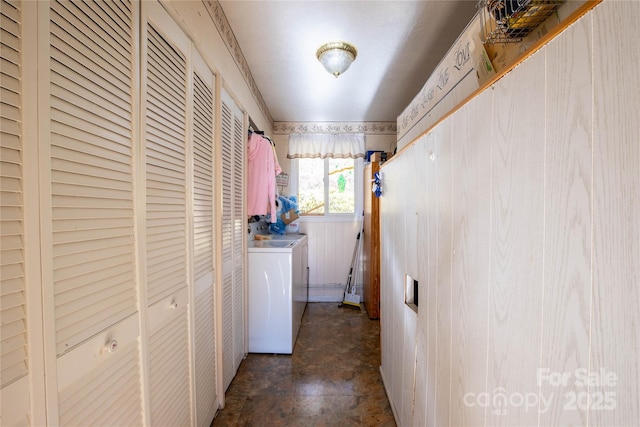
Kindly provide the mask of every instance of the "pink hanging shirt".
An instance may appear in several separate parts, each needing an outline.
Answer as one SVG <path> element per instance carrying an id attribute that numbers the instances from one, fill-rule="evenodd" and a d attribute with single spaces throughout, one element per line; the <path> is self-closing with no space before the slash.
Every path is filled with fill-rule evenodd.
<path id="1" fill-rule="evenodd" d="M 266 139 L 256 133 L 252 133 L 247 143 L 248 157 L 247 188 L 248 195 L 247 200 L 247 213 L 249 216 L 256 215 L 266 215 L 270 210 L 272 223 L 276 223 L 276 208 L 275 204 L 276 196 L 274 152 L 270 142 Z"/>

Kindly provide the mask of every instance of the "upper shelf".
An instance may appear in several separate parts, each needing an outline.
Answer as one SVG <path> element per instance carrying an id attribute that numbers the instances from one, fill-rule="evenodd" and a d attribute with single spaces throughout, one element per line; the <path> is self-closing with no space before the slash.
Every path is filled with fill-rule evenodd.
<path id="1" fill-rule="evenodd" d="M 397 148 L 398 152 L 462 106 L 466 102 L 499 79 L 510 70 L 602 0 L 477 0 L 480 9 L 430 76 L 421 90 L 398 117 L 397 124 Z M 491 14 L 492 7 L 500 19 Z M 498 27 L 498 21 L 504 22 L 503 27 Z M 504 21 L 500 17 L 500 13 L 504 14 Z M 501 40 L 509 42 L 497 42 Z"/>
<path id="2" fill-rule="evenodd" d="M 482 24 L 481 38 L 484 43 L 512 43 L 519 42 L 533 30 L 548 19 L 565 1 L 561 0 L 478 0 L 478 9 L 483 16 L 481 20 Z"/>

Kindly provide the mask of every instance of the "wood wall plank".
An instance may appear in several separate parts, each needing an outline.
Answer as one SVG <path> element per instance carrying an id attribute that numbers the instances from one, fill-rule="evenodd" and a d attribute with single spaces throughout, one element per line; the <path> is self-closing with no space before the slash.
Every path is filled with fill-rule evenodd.
<path id="1" fill-rule="evenodd" d="M 439 397 L 437 393 L 438 345 L 438 328 L 437 269 L 438 237 L 438 225 L 436 219 L 437 205 L 437 175 L 438 163 L 436 159 L 436 136 L 439 132 L 435 130 L 427 135 L 426 145 L 427 157 L 427 200 L 426 211 L 421 218 L 427 225 L 428 246 L 427 271 L 427 292 L 426 311 L 427 338 L 429 347 L 427 358 L 427 405 L 426 409 L 427 425 L 435 425 L 437 412 L 436 408 L 439 403 Z"/>
<path id="2" fill-rule="evenodd" d="M 589 388 L 590 402 L 589 425 L 636 425 L 640 419 L 640 309 L 640 142 L 640 129 L 638 125 L 638 107 L 640 103 L 640 58 L 637 45 L 640 38 L 640 3 L 632 1 L 611 1 L 602 3 L 593 13 L 594 35 L 594 128 L 593 143 L 594 147 L 593 266 L 593 294 L 591 352 L 591 372 L 601 379 L 598 386 Z M 610 385 L 603 383 L 602 371 L 616 379 Z"/>
<path id="3" fill-rule="evenodd" d="M 324 277 L 324 282 L 321 284 L 334 283 L 339 283 L 339 281 L 335 280 L 336 276 L 336 272 L 339 268 L 337 263 L 343 258 L 339 258 L 339 252 L 332 246 L 326 238 L 322 244 L 323 256 L 323 262 L 324 270 L 322 274 Z M 338 235 L 336 231 L 337 222 L 326 222 L 321 225 L 323 227 L 321 235 L 328 236 L 334 236 Z M 333 266 L 333 268 L 325 268 L 328 266 Z M 346 282 L 346 275 L 344 281 Z"/>
<path id="4" fill-rule="evenodd" d="M 428 279 L 429 270 L 427 266 L 428 262 L 429 243 L 427 214 L 429 203 L 430 182 L 427 176 L 429 168 L 434 168 L 427 152 L 427 136 L 422 136 L 414 145 L 414 164 L 413 171 L 417 185 L 416 210 L 417 219 L 416 230 L 416 236 L 417 244 L 416 249 L 417 269 L 416 278 L 419 282 L 419 304 L 416 328 L 416 368 L 413 424 L 423 426 L 427 425 L 427 406 L 434 406 L 427 403 L 432 396 L 428 396 L 427 390 L 434 382 L 429 379 L 429 373 L 435 371 L 430 369 L 433 360 L 429 360 L 430 352 L 429 340 L 430 336 L 429 327 L 430 311 L 429 306 L 430 301 Z"/>
<path id="5" fill-rule="evenodd" d="M 497 83 L 494 88 L 494 104 L 492 165 L 490 295 L 488 374 L 487 392 L 493 397 L 505 395 L 507 402 L 488 406 L 486 423 L 490 425 L 533 425 L 537 423 L 537 411 L 527 410 L 526 406 L 509 404 L 508 399 L 512 396 L 537 393 L 536 371 L 539 366 L 542 283 L 544 148 L 544 56 L 538 52 Z"/>
<path id="6" fill-rule="evenodd" d="M 591 28 L 590 21 L 582 19 L 545 47 L 547 83 L 545 157 L 544 289 L 540 372 L 538 378 L 541 396 L 539 408 L 541 425 L 587 425 L 585 408 L 575 410 L 564 407 L 568 402 L 566 396 L 584 391 L 576 385 L 574 375 L 575 369 L 588 369 L 589 324 L 591 291 L 591 163 L 592 97 Z M 549 380 L 557 374 L 571 374 L 565 385 Z"/>
<path id="7" fill-rule="evenodd" d="M 401 417 L 402 411 L 402 383 L 403 365 L 404 325 L 402 290 L 402 264 L 404 260 L 404 221 L 402 213 L 403 199 L 407 193 L 406 185 L 403 181 L 403 166 L 401 162 L 390 167 L 383 175 L 383 195 L 380 200 L 381 210 L 381 243 L 381 258 L 389 261 L 381 266 L 381 314 L 386 320 L 381 322 L 381 334 L 383 338 L 382 353 L 382 372 L 386 387 L 389 394 L 398 398 L 391 401 L 396 417 Z"/>
<path id="8" fill-rule="evenodd" d="M 450 414 L 450 377 L 451 355 L 451 274 L 452 230 L 451 216 L 452 200 L 452 130 L 452 121 L 448 118 L 438 128 L 435 143 L 435 160 L 437 164 L 436 179 L 436 190 L 437 204 L 433 213 L 437 228 L 437 250 L 435 254 L 436 274 L 437 328 L 436 361 L 436 396 L 435 425 L 448 425 Z"/>
<path id="9" fill-rule="evenodd" d="M 414 421 L 415 385 L 416 363 L 416 339 L 417 317 L 416 313 L 403 303 L 400 305 L 403 318 L 403 340 L 402 355 L 401 390 L 402 396 L 401 400 L 402 404 L 400 416 L 400 425 L 416 425 Z"/>
<path id="10" fill-rule="evenodd" d="M 404 359 L 403 359 L 405 336 L 404 309 L 403 274 L 404 264 L 406 256 L 404 240 L 405 218 L 403 214 L 404 199 L 408 194 L 405 178 L 404 168 L 400 168 L 393 174 L 387 195 L 393 194 L 395 211 L 389 232 L 392 234 L 394 242 L 394 254 L 399 254 L 390 267 L 390 274 L 384 285 L 390 287 L 393 304 L 392 309 L 392 317 L 394 325 L 400 328 L 393 335 L 392 362 L 396 371 L 393 377 L 392 388 L 395 395 L 402 397 L 397 405 L 398 415 L 401 420 L 404 413 L 402 404 Z"/>
<path id="11" fill-rule="evenodd" d="M 486 91 L 477 98 L 474 103 L 469 104 L 452 116 L 452 120 L 456 123 L 452 130 L 454 144 L 452 156 L 453 167 L 452 216 L 452 310 L 451 425 L 483 425 L 485 408 L 476 401 L 486 390 L 487 356 L 487 316 L 489 284 L 490 225 L 491 189 L 490 175 L 492 138 L 491 127 L 486 124 L 492 122 L 492 91 Z"/>
<path id="12" fill-rule="evenodd" d="M 417 278 L 417 264 L 416 231 L 417 226 L 416 217 L 416 198 L 419 197 L 418 185 L 415 174 L 411 168 L 401 168 L 401 181 L 403 185 L 402 205 L 403 231 L 399 237 L 399 243 L 404 245 L 404 257 L 399 264 L 400 270 L 396 272 L 399 291 L 399 307 L 404 326 L 403 331 L 402 364 L 402 394 L 401 425 L 414 425 L 413 416 L 415 385 L 416 342 L 417 315 L 406 303 L 406 274 L 413 278 Z M 408 155 L 411 159 L 415 158 L 415 146 L 408 147 Z"/>
<path id="13" fill-rule="evenodd" d="M 319 269 L 321 256 L 319 255 L 321 252 L 320 246 L 323 241 L 322 239 L 312 238 L 312 236 L 318 235 L 316 223 L 308 222 L 301 222 L 300 227 L 300 231 L 307 234 L 308 238 L 308 252 L 309 262 L 310 284 L 324 283 L 321 268 Z"/>
<path id="14" fill-rule="evenodd" d="M 388 265 L 389 260 L 393 258 L 393 242 L 385 231 L 390 229 L 392 215 L 390 211 L 392 201 L 386 194 L 388 186 L 384 180 L 382 189 L 385 194 L 380 200 L 380 227 L 381 231 L 380 240 L 380 253 L 381 261 L 386 259 L 386 262 L 381 262 L 380 275 L 380 315 L 381 319 L 380 324 L 381 346 L 381 374 L 388 396 L 394 396 L 391 392 L 391 379 L 393 376 L 393 363 L 391 359 L 391 350 L 393 343 L 392 337 L 396 330 L 391 317 L 393 302 L 390 289 L 388 285 L 389 271 Z M 395 413 L 395 408 L 396 398 L 390 398 L 390 404 Z"/>

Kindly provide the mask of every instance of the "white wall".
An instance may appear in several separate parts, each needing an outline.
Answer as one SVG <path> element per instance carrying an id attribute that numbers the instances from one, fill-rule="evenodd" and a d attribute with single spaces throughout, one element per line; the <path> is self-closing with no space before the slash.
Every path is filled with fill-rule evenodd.
<path id="1" fill-rule="evenodd" d="M 640 3 L 630 1 L 605 1 L 394 159 L 382 167 L 386 194 L 381 198 L 382 250 L 381 274 L 382 374 L 399 426 L 444 425 L 636 425 L 640 415 L 640 392 L 637 386 L 640 375 L 640 290 L 637 279 L 640 275 L 640 208 L 640 128 L 628 114 L 640 105 L 640 59 L 628 54 L 639 38 Z M 406 273 L 416 274 L 421 286 L 418 315 L 403 304 L 403 278 Z M 588 373 L 591 386 L 581 384 Z M 411 234 L 418 236 L 414 247 Z"/>

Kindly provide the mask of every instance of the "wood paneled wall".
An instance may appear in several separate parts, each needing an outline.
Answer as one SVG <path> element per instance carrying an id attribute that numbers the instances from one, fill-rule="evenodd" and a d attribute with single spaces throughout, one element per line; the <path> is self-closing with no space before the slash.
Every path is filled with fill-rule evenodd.
<path id="1" fill-rule="evenodd" d="M 640 34 L 640 2 L 606 0 L 525 61 L 382 167 L 384 195 L 381 199 L 381 294 L 382 376 L 399 425 L 511 426 L 522 425 L 636 425 L 640 417 L 640 226 L 640 131 L 636 114 L 640 99 L 640 59 L 635 53 Z M 415 274 L 420 286 L 418 315 L 404 304 L 404 274 Z"/>

